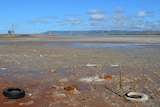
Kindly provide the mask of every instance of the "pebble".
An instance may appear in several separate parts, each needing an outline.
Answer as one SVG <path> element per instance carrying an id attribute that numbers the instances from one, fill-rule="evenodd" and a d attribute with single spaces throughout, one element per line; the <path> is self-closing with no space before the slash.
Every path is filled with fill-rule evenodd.
<path id="1" fill-rule="evenodd" d="M 110 79 L 112 79 L 112 76 L 110 75 L 104 74 L 106 75 L 100 75 L 99 78 L 107 80 Z"/>
<path id="2" fill-rule="evenodd" d="M 159 89 L 158 87 L 157 92 L 160 96 L 160 88 Z"/>
<path id="3" fill-rule="evenodd" d="M 75 88 L 72 92 L 72 94 L 80 94 L 80 91 Z"/>
<path id="4" fill-rule="evenodd" d="M 69 93 L 75 94 L 79 94 L 80 92 L 77 88 L 77 86 L 76 85 L 73 85 L 69 86 L 63 87 L 65 88 L 63 89 Z"/>
<path id="5" fill-rule="evenodd" d="M 40 57 L 43 57 L 43 55 L 40 55 Z"/>
<path id="6" fill-rule="evenodd" d="M 152 72 L 156 75 L 159 75 L 159 73 L 157 72 Z"/>
<path id="7" fill-rule="evenodd" d="M 55 69 L 51 69 L 50 72 L 55 73 L 57 71 Z"/>
<path id="8" fill-rule="evenodd" d="M 30 93 L 27 95 L 32 96 L 32 94 Z"/>
<path id="9" fill-rule="evenodd" d="M 68 96 L 66 94 L 62 93 L 61 94 L 57 94 L 52 97 L 59 99 L 66 98 Z"/>
<path id="10" fill-rule="evenodd" d="M 50 87 L 56 90 L 60 90 L 61 88 L 62 87 L 55 85 L 53 85 Z"/>

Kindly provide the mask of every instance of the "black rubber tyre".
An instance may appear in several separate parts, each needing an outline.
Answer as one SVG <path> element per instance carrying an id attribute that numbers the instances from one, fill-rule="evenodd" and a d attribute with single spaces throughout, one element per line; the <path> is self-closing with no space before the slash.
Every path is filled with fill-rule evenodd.
<path id="1" fill-rule="evenodd" d="M 25 96 L 25 92 L 24 89 L 20 88 L 10 87 L 9 88 L 5 88 L 3 91 L 3 95 L 8 98 L 10 99 L 14 99 L 23 98 Z"/>

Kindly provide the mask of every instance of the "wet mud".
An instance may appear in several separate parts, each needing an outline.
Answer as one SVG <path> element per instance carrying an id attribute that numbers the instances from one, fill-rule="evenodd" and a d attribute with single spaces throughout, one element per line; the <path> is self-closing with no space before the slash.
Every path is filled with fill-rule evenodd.
<path id="1" fill-rule="evenodd" d="M 138 45 L 132 44 L 110 44 L 105 46 L 102 44 L 96 45 L 96 43 L 92 44 L 86 43 L 85 44 L 77 42 L 62 42 L 34 41 L 6 41 L 0 43 L 0 85 L 1 83 L 0 92 L 1 92 L 0 99 L 0 106 L 5 107 L 21 107 L 23 106 L 34 107 L 102 107 L 158 107 L 160 104 L 160 62 L 160 56 L 159 58 L 160 49 L 159 45 L 149 44 Z M 20 99 L 8 99 L 4 97 L 2 93 L 5 87 L 20 87 L 24 89 L 26 93 L 25 97 Z M 122 97 L 126 92 L 132 92 L 132 91 L 144 93 L 149 96 L 149 100 L 146 102 L 136 102 L 128 101 Z M 80 80 L 83 78 L 88 78 L 96 76 L 100 79 L 105 79 L 102 81 L 92 81 L 88 82 Z M 120 87 L 119 69 L 122 73 L 122 87 Z M 88 64 L 95 64 L 95 66 L 85 66 Z M 120 66 L 110 66 L 116 64 Z"/>

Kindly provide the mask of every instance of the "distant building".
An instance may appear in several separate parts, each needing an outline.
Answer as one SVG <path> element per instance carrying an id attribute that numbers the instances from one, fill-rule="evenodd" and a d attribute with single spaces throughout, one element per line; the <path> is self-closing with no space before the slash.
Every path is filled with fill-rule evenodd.
<path id="1" fill-rule="evenodd" d="M 14 24 L 12 24 L 12 30 L 10 30 L 9 29 L 8 34 L 14 34 Z"/>
<path id="2" fill-rule="evenodd" d="M 14 34 L 14 31 L 13 30 L 9 30 L 8 33 L 9 34 Z"/>

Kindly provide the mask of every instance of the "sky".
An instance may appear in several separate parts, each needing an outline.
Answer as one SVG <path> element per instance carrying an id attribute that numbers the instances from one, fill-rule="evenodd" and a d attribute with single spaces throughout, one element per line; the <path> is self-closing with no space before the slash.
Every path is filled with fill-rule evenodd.
<path id="1" fill-rule="evenodd" d="M 48 31 L 55 31 L 80 30 L 160 30 L 160 0 L 1 0 L 0 5 L 0 34 L 8 33 L 8 31 L 12 29 L 12 23 L 14 26 L 15 33 L 20 34 L 29 33 L 27 34 L 36 33 L 40 33 Z"/>

